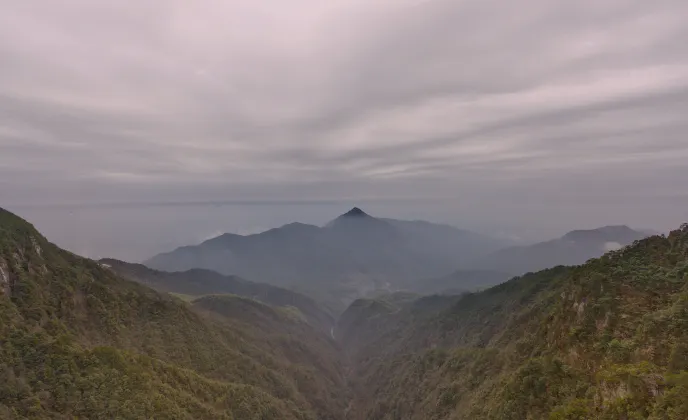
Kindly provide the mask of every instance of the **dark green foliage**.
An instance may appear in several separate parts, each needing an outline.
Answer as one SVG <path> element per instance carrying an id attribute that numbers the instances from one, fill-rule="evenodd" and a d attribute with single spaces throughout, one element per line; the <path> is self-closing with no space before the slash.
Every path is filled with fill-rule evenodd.
<path id="1" fill-rule="evenodd" d="M 293 379 L 296 390 L 302 395 L 306 396 L 320 418 L 330 418 L 332 406 L 343 410 L 342 404 L 348 397 L 342 375 L 344 367 L 338 359 L 340 355 L 333 350 L 332 343 L 327 336 L 320 334 L 313 334 L 313 330 L 296 314 L 290 313 L 283 308 L 274 308 L 251 299 L 230 295 L 212 295 L 197 299 L 193 303 L 194 308 L 203 313 L 213 315 L 225 325 L 245 334 L 245 339 L 264 349 L 269 349 L 272 355 L 290 363 L 289 376 Z"/>
<path id="2" fill-rule="evenodd" d="M 275 307 L 236 295 L 211 295 L 186 302 L 125 280 L 97 264 L 54 247 L 24 221 L 0 209 L 0 419 L 85 418 L 244 419 L 441 419 L 540 420 L 622 419 L 685 420 L 688 416 L 688 224 L 666 237 L 652 237 L 577 267 L 560 267 L 525 275 L 479 293 L 419 298 L 405 292 L 356 301 L 344 314 L 335 333 L 346 347 L 346 368 L 331 340 L 304 322 L 303 313 L 287 306 Z M 354 398 L 350 404 L 343 372 L 348 371 Z"/>
<path id="3" fill-rule="evenodd" d="M 666 236 L 651 237 L 577 267 L 561 267 L 525 275 L 480 293 L 466 294 L 451 307 L 432 316 L 420 317 L 407 306 L 393 311 L 373 310 L 370 303 L 353 305 L 345 314 L 350 323 L 342 325 L 341 335 L 355 345 L 349 349 L 356 371 L 357 402 L 354 409 L 356 419 L 569 419 L 651 419 L 675 420 L 688 418 L 688 273 L 688 225 Z"/>
<path id="4" fill-rule="evenodd" d="M 323 309 L 312 299 L 299 293 L 279 287 L 261 283 L 256 283 L 234 276 L 226 276 L 209 270 L 197 269 L 181 272 L 170 273 L 151 269 L 141 264 L 132 264 L 112 259 L 103 259 L 99 261 L 123 277 L 140 283 L 160 291 L 175 293 L 196 297 L 211 294 L 232 294 L 247 297 L 275 306 L 297 308 L 310 324 L 328 333 L 334 324 L 334 318 Z"/>
<path id="5" fill-rule="evenodd" d="M 66 252 L 49 243 L 26 222 L 0 208 L 0 418 L 22 419 L 61 418 L 260 419 L 316 419 L 339 418 L 346 404 L 344 386 L 335 348 L 323 335 L 275 309 L 250 300 L 272 314 L 269 332 L 261 320 L 248 317 L 236 322 L 208 319 L 183 301 L 120 278 L 97 263 Z M 283 327 L 298 332 L 299 346 L 271 333 Z M 316 360 L 306 350 L 312 341 L 317 343 L 320 359 Z M 340 398 L 313 393 L 311 387 L 326 389 Z M 302 385 L 308 377 L 310 388 Z"/>

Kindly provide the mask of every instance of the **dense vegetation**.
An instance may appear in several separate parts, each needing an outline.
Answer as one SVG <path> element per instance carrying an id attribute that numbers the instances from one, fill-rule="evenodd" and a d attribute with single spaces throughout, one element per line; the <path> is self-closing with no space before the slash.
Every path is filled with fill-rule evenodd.
<path id="1" fill-rule="evenodd" d="M 666 237 L 655 236 L 577 267 L 561 267 L 525 275 L 480 293 L 468 294 L 438 312 L 438 306 L 424 302 L 396 304 L 385 301 L 358 301 L 342 316 L 338 336 L 351 343 L 348 348 L 355 367 L 357 397 L 350 418 L 365 419 L 609 419 L 649 419 L 675 420 L 688 418 L 688 224 Z"/>
<path id="2" fill-rule="evenodd" d="M 291 314 L 261 305 L 261 313 L 271 312 L 270 324 L 248 318 L 231 322 L 225 317 L 207 317 L 185 302 L 121 278 L 95 262 L 75 256 L 50 244 L 29 224 L 0 208 L 0 419 L 82 418 L 249 419 L 340 419 L 347 403 L 341 367 L 333 343 Z M 225 298 L 223 305 L 230 307 L 237 302 Z M 246 303 L 260 305 L 252 301 L 241 301 L 242 309 Z M 317 348 L 317 359 L 310 351 Z"/>
<path id="3" fill-rule="evenodd" d="M 234 294 L 210 294 L 185 301 L 120 277 L 116 271 L 164 290 L 188 281 L 219 285 L 224 276 L 147 271 L 145 267 L 124 265 L 114 270 L 62 250 L 47 242 L 30 224 L 0 209 L 0 419 L 85 418 L 244 419 L 424 419 L 675 420 L 688 418 L 688 224 L 666 236 L 654 236 L 576 267 L 559 267 L 525 275 L 478 293 L 421 297 L 405 291 L 356 301 L 343 314 L 334 333 L 346 352 L 340 352 L 328 335 L 316 330 L 303 310 L 262 297 L 261 301 Z M 243 287 L 256 287 L 253 283 L 236 280 Z"/>
<path id="4" fill-rule="evenodd" d="M 316 328 L 329 333 L 335 322 L 334 318 L 322 308 L 311 298 L 299 293 L 286 289 L 268 284 L 251 282 L 236 276 L 223 275 L 213 271 L 201 269 L 196 269 L 180 272 L 167 272 L 154 270 L 140 264 L 134 264 L 112 259 L 102 259 L 98 262 L 113 270 L 122 277 L 141 283 L 156 290 L 189 296 L 191 298 L 211 294 L 232 294 L 247 297 L 275 306 L 290 308 L 301 313 L 304 320 Z"/>
<path id="5" fill-rule="evenodd" d="M 290 370 L 290 376 L 295 382 L 300 393 L 308 396 L 308 400 L 320 415 L 323 419 L 330 408 L 338 407 L 337 418 L 343 413 L 343 404 L 350 399 L 342 375 L 341 355 L 333 349 L 331 339 L 326 334 L 314 334 L 312 328 L 303 321 L 303 315 L 293 308 L 272 307 L 251 299 L 230 295 L 210 295 L 193 300 L 193 306 L 197 311 L 216 318 L 227 325 L 244 332 L 252 343 L 259 345 L 263 349 L 269 349 L 272 355 L 300 368 Z"/>

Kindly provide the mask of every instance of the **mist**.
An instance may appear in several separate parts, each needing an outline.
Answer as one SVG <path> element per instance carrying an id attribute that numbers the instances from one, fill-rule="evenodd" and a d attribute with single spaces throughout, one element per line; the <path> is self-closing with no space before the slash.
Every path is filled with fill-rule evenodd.
<path id="1" fill-rule="evenodd" d="M 80 255 L 96 258 L 112 257 L 129 261 L 142 261 L 158 253 L 169 251 L 181 246 L 197 244 L 223 233 L 253 234 L 294 222 L 306 223 L 321 226 L 353 206 L 359 206 L 372 215 L 407 220 L 423 220 L 450 225 L 503 239 L 517 244 L 530 243 L 558 237 L 571 230 L 585 228 L 595 228 L 607 225 L 625 224 L 635 228 L 666 232 L 688 219 L 688 197 L 655 197 L 651 200 L 643 200 L 633 195 L 620 198 L 611 192 L 586 203 L 572 189 L 569 197 L 559 198 L 555 195 L 519 194 L 511 193 L 512 201 L 504 205 L 505 196 L 465 195 L 465 199 L 425 200 L 399 200 L 381 201 L 373 200 L 304 202 L 202 203 L 104 204 L 98 205 L 6 206 L 33 223 L 53 242 Z"/>
<path id="2" fill-rule="evenodd" d="M 242 0 L 185 2 L 155 0 L 135 5 L 113 1 L 60 0 L 52 1 L 0 1 L 0 205 L 24 214 L 57 243 L 84 255 L 137 259 L 222 232 L 255 232 L 293 221 L 323 224 L 355 204 L 378 216 L 429 220 L 528 242 L 556 237 L 571 229 L 620 224 L 665 231 L 688 219 L 688 140 L 688 46 L 688 9 L 684 1 L 528 1 L 506 4 L 496 1 L 330 1 L 299 0 L 287 5 Z"/>

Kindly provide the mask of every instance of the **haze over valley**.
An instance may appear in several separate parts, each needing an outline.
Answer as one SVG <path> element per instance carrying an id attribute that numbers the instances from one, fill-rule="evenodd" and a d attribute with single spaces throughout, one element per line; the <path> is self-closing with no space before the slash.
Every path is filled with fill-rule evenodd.
<path id="1" fill-rule="evenodd" d="M 609 418 L 619 413 L 673 419 L 684 418 L 688 375 L 688 297 L 688 223 L 667 235 L 650 236 L 621 225 L 574 232 L 544 244 L 495 250 L 498 241 L 443 225 L 375 218 L 356 207 L 322 227 L 294 224 L 252 236 L 223 235 L 201 244 L 153 257 L 149 265 L 177 264 L 167 272 L 113 259 L 88 260 L 50 244 L 31 224 L 0 208 L 0 311 L 1 321 L 0 372 L 6 380 L 0 388 L 0 414 L 3 418 L 102 417 L 163 416 L 167 418 L 322 419 L 448 418 L 453 415 L 492 419 L 551 418 Z M 452 259 L 439 243 L 457 250 L 473 242 L 463 261 L 505 260 L 511 267 L 560 264 L 562 255 L 577 265 L 575 259 L 600 254 L 579 266 L 561 266 L 517 277 L 497 270 L 457 270 L 442 277 L 411 280 L 423 269 L 431 271 Z M 302 279 L 279 287 L 209 270 L 203 265 L 225 270 L 245 270 L 273 282 Z M 281 268 L 287 276 L 273 276 Z"/>
<path id="2" fill-rule="evenodd" d="M 571 232 L 560 239 L 530 246 L 512 246 L 506 241 L 449 226 L 420 221 L 404 221 L 371 216 L 357 206 L 321 227 L 299 223 L 293 223 L 252 235 L 223 234 L 197 245 L 185 246 L 153 257 L 143 263 L 153 268 L 168 271 L 182 271 L 201 268 L 294 289 L 325 302 L 334 312 L 340 312 L 353 300 L 382 292 L 407 291 L 472 291 L 497 284 L 514 276 L 558 265 L 575 265 L 608 252 L 611 243 L 616 250 L 648 235 L 625 226 L 611 226 L 593 230 Z M 468 268 L 481 270 L 477 280 L 470 271 L 460 271 Z M 441 277 L 446 280 L 433 288 L 423 284 L 437 282 Z"/>
<path id="3" fill-rule="evenodd" d="M 259 0 L 0 0 L 0 420 L 122 419 L 221 420 L 688 420 L 688 3 L 684 0 L 294 0 L 287 2 Z"/>

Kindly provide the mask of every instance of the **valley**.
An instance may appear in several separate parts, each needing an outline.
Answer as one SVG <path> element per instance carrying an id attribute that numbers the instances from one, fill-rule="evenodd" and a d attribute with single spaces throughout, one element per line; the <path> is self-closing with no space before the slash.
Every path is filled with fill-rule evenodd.
<path id="1" fill-rule="evenodd" d="M 362 1 L 148 0 L 0 0 L 0 420 L 688 420 L 688 45 L 688 0 L 394 0 Z"/>
<path id="2" fill-rule="evenodd" d="M 78 417 L 87 418 L 327 419 L 356 420 L 431 419 L 685 419 L 688 411 L 688 224 L 666 235 L 637 240 L 628 236 L 629 245 L 575 266 L 559 266 L 515 276 L 498 271 L 463 269 L 427 280 L 399 280 L 395 285 L 355 298 L 340 314 L 311 296 L 281 286 L 262 283 L 197 267 L 168 272 L 110 259 L 94 261 L 78 257 L 51 244 L 25 220 L 0 209 L 0 378 L 0 418 L 19 419 Z M 358 219 L 346 219 L 346 239 L 356 244 L 369 241 L 361 250 L 372 251 L 372 242 L 386 235 L 396 241 L 402 240 L 387 222 L 365 220 L 365 229 L 359 230 Z M 588 246 L 609 242 L 609 237 L 582 241 Z"/>
<path id="3" fill-rule="evenodd" d="M 407 221 L 375 217 L 356 207 L 320 227 L 296 222 L 251 235 L 224 234 L 195 245 L 190 245 L 157 255 L 143 262 L 150 268 L 171 272 L 203 269 L 293 290 L 317 300 L 327 310 L 336 315 L 341 314 L 354 299 L 402 290 L 423 294 L 472 291 L 502 283 L 514 276 L 558 265 L 576 265 L 604 254 L 611 243 L 624 246 L 649 235 L 625 226 L 610 226 L 584 231 L 571 232 L 558 239 L 529 246 L 514 247 L 507 241 L 450 226 L 422 221 Z"/>
<path id="4" fill-rule="evenodd" d="M 664 237 L 651 237 L 577 267 L 559 267 L 525 275 L 484 291 L 457 297 L 428 297 L 411 300 L 395 298 L 356 301 L 339 320 L 338 336 L 348 343 L 346 350 L 356 370 L 354 384 L 357 397 L 355 418 L 364 419 L 612 419 L 683 419 L 688 413 L 688 224 Z"/>

